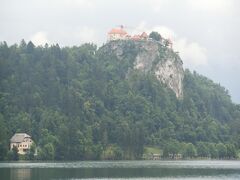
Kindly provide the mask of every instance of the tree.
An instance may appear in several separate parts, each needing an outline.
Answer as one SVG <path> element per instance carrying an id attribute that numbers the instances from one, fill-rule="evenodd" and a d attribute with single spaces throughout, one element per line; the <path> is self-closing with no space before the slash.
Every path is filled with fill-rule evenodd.
<path id="1" fill-rule="evenodd" d="M 157 32 L 154 31 L 149 34 L 149 38 L 153 38 L 152 39 L 157 41 L 161 41 L 162 39 L 161 35 Z"/>
<path id="2" fill-rule="evenodd" d="M 197 153 L 199 157 L 209 157 L 210 155 L 209 150 L 207 144 L 203 142 L 199 142 L 198 144 L 197 142 Z"/>
<path id="3" fill-rule="evenodd" d="M 22 39 L 20 43 L 20 46 L 19 47 L 23 50 L 24 48 L 24 51 L 27 45 L 24 39 Z"/>
<path id="4" fill-rule="evenodd" d="M 232 158 L 236 158 L 237 157 L 237 153 L 236 148 L 233 144 L 226 144 L 227 154 L 227 158 L 231 159 Z"/>
<path id="5" fill-rule="evenodd" d="M 210 157 L 215 159 L 218 158 L 218 151 L 216 147 L 216 144 L 212 143 L 209 143 L 208 146 L 210 155 L 212 156 Z"/>
<path id="6" fill-rule="evenodd" d="M 1 128 L 0 133 L 0 160 L 4 160 L 6 158 L 8 146 L 7 144 L 9 144 L 5 141 L 7 141 L 7 129 L 5 121 L 3 116 L 0 112 L 0 130 Z"/>
<path id="7" fill-rule="evenodd" d="M 191 143 L 187 143 L 186 145 L 185 143 L 184 152 L 183 150 L 183 155 L 184 157 L 188 157 L 192 158 L 196 156 L 197 154 L 197 152 L 195 146 Z"/>
<path id="8" fill-rule="evenodd" d="M 33 143 L 30 148 L 31 149 L 27 152 L 26 157 L 26 159 L 30 160 L 34 160 L 35 159 L 34 155 L 35 157 L 36 149 L 36 145 L 37 144 Z"/>
<path id="9" fill-rule="evenodd" d="M 32 53 L 35 47 L 35 46 L 30 40 L 27 45 L 27 51 L 28 53 Z"/>
<path id="10" fill-rule="evenodd" d="M 2 143 L 0 143 L 0 161 L 3 160 L 5 160 L 6 159 L 7 151 L 6 145 Z"/>
<path id="11" fill-rule="evenodd" d="M 15 117 L 16 119 L 16 131 L 20 133 L 23 132 L 30 134 L 31 134 L 32 128 L 32 122 L 29 114 L 25 112 L 21 112 Z"/>
<path id="12" fill-rule="evenodd" d="M 167 142 L 167 143 L 164 147 L 163 152 L 163 156 L 168 158 L 171 154 L 172 156 L 173 159 L 174 157 L 174 155 L 178 154 L 180 152 L 180 148 L 179 148 L 180 146 L 178 142 L 176 141 L 169 141 L 171 142 Z"/>
<path id="13" fill-rule="evenodd" d="M 165 39 L 163 42 L 164 46 L 167 47 L 169 46 L 171 42 L 170 41 L 169 39 Z"/>
<path id="14" fill-rule="evenodd" d="M 218 151 L 219 158 L 225 158 L 227 155 L 227 150 L 226 146 L 222 143 L 218 143 L 216 146 L 216 148 Z"/>
<path id="15" fill-rule="evenodd" d="M 112 146 L 108 146 L 103 153 L 102 158 L 102 159 L 113 160 L 121 160 L 123 157 L 123 152 L 121 148 L 119 146 L 115 145 L 110 145 Z"/>
<path id="16" fill-rule="evenodd" d="M 55 152 L 55 150 L 53 144 L 49 143 L 45 145 L 44 146 L 40 151 L 39 154 L 39 159 L 44 160 L 54 160 Z"/>
<path id="17" fill-rule="evenodd" d="M 8 153 L 8 160 L 12 160 L 16 161 L 19 160 L 18 149 L 16 146 L 13 146 L 12 151 L 11 149 Z"/>

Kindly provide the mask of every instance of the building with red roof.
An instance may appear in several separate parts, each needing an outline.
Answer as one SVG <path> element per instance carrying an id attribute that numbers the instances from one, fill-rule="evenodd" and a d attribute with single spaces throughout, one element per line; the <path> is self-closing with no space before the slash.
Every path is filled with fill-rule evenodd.
<path id="1" fill-rule="evenodd" d="M 118 39 L 122 40 L 127 39 L 129 35 L 128 34 L 123 28 L 123 27 L 119 28 L 115 28 L 111 29 L 108 33 L 108 39 L 109 41 L 116 40 L 120 40 Z"/>
<path id="2" fill-rule="evenodd" d="M 143 40 L 148 40 L 149 38 L 148 34 L 145 32 L 140 33 L 142 34 L 134 35 L 132 36 L 125 31 L 123 26 L 120 26 L 120 28 L 115 28 L 111 29 L 108 33 L 108 41 L 121 40 L 132 40 L 136 41 Z"/>
<path id="3" fill-rule="evenodd" d="M 148 39 L 148 36 L 146 32 L 144 32 L 140 35 L 141 39 L 146 40 Z"/>

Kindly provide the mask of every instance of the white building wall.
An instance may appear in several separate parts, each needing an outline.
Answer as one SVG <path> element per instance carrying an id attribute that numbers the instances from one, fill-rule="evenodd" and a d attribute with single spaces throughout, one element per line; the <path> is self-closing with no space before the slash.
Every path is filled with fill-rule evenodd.
<path id="1" fill-rule="evenodd" d="M 30 138 L 26 138 L 25 140 L 24 138 L 24 141 L 20 143 L 11 143 L 10 145 L 11 151 L 13 147 L 16 146 L 18 149 L 18 153 L 20 154 L 24 154 L 22 155 L 26 154 L 26 152 L 28 149 L 29 151 L 33 142 Z"/>
<path id="2" fill-rule="evenodd" d="M 126 35 L 116 34 L 109 34 L 108 37 L 108 41 L 119 40 L 123 40 L 127 39 Z"/>

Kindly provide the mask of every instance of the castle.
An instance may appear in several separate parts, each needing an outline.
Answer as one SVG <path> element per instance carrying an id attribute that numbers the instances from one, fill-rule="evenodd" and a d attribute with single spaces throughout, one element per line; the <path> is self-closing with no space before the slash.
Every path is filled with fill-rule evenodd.
<path id="1" fill-rule="evenodd" d="M 122 25 L 118 28 L 115 28 L 111 29 L 108 33 L 107 41 L 123 40 L 127 40 L 140 41 L 153 41 L 153 39 L 149 37 L 149 35 L 145 32 L 140 33 L 142 34 L 136 34 L 132 36 L 125 31 L 123 26 Z M 160 43 L 163 45 L 172 49 L 172 41 L 170 39 L 166 39 L 162 38 L 159 42 Z"/>
<path id="2" fill-rule="evenodd" d="M 149 38 L 149 37 L 146 32 L 142 32 L 142 33 L 138 35 L 134 35 L 132 36 L 127 33 L 124 29 L 122 25 L 120 28 L 115 28 L 111 29 L 108 33 L 108 41 L 121 40 L 148 40 Z"/>

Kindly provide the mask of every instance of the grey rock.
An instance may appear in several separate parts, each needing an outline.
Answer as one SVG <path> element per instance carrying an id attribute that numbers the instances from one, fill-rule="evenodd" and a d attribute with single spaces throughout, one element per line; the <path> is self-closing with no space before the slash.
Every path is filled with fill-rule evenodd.
<path id="1" fill-rule="evenodd" d="M 132 53 L 130 57 L 134 58 L 133 63 L 133 69 L 136 69 L 145 73 L 151 73 L 155 75 L 158 80 L 162 83 L 168 85 L 166 86 L 175 92 L 177 98 L 181 98 L 183 95 L 183 82 L 184 74 L 183 63 L 181 59 L 178 54 L 168 47 L 164 47 L 161 43 L 154 41 L 142 41 L 122 40 L 117 41 L 112 41 L 103 46 L 103 50 L 107 53 L 111 52 L 116 55 L 119 60 L 124 60 L 127 54 Z"/>

